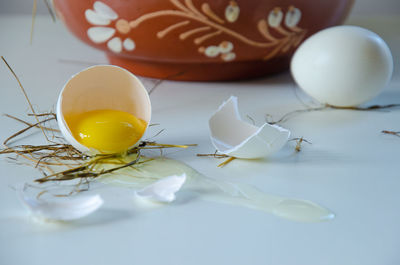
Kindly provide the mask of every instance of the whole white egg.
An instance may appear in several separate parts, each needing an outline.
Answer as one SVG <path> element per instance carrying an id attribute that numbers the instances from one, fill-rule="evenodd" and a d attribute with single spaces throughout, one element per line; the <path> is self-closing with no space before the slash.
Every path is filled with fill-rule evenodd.
<path id="1" fill-rule="evenodd" d="M 298 48 L 293 57 L 291 63 L 291 72 L 297 84 L 309 95 L 320 102 L 326 104 L 343 107 L 354 106 L 359 105 L 368 101 L 377 95 L 387 84 L 390 80 L 393 70 L 393 58 L 389 48 L 382 38 L 373 32 L 363 28 L 355 26 L 338 26 L 323 30 L 310 37 Z"/>

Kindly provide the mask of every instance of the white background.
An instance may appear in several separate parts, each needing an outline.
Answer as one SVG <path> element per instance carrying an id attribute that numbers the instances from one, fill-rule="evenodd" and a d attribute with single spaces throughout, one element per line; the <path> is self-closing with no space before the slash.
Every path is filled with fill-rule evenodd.
<path id="1" fill-rule="evenodd" d="M 163 82 L 151 96 L 153 111 L 152 123 L 160 123 L 165 132 L 157 137 L 157 141 L 167 143 L 197 143 L 199 147 L 167 154 L 171 157 L 185 162 L 208 176 L 255 185 L 266 192 L 284 196 L 312 200 L 334 211 L 338 217 L 331 222 L 312 224 L 296 223 L 264 213 L 240 207 L 213 203 L 195 199 L 186 201 L 181 199 L 171 205 L 147 212 L 138 211 L 129 200 L 122 201 L 119 193 L 110 193 L 103 208 L 87 218 L 68 224 L 39 224 L 32 222 L 10 186 L 23 181 L 31 181 L 40 174 L 31 168 L 9 163 L 1 156 L 0 163 L 0 265 L 132 265 L 226 265 L 400 265 L 400 165 L 400 138 L 382 134 L 381 130 L 400 131 L 400 109 L 384 112 L 359 112 L 339 110 L 307 113 L 295 117 L 281 125 L 292 131 L 294 137 L 305 136 L 313 145 L 304 144 L 302 152 L 294 154 L 294 142 L 289 143 L 282 152 L 267 160 L 255 161 L 235 161 L 222 170 L 216 167 L 220 161 L 196 157 L 196 153 L 209 153 L 214 151 L 208 137 L 207 120 L 220 103 L 233 95 L 238 96 L 242 114 L 251 116 L 259 124 L 263 122 L 267 113 L 277 118 L 290 111 L 304 108 L 294 93 L 295 85 L 287 72 L 276 76 L 239 82 L 211 83 L 183 82 Z M 54 107 L 59 91 L 69 77 L 89 65 L 84 64 L 64 63 L 67 59 L 106 64 L 105 54 L 84 44 L 68 33 L 61 23 L 52 23 L 48 15 L 37 18 L 33 45 L 29 45 L 30 15 L 31 1 L 1 0 L 0 12 L 24 11 L 27 16 L 0 16 L 0 54 L 5 56 L 19 76 L 37 110 L 46 111 Z M 369 28 L 382 36 L 391 48 L 395 61 L 395 72 L 392 80 L 382 93 L 368 104 L 400 103 L 400 54 L 399 17 L 386 14 L 399 14 L 399 1 L 359 1 L 349 23 Z M 28 107 L 14 79 L 4 65 L 0 63 L 0 113 L 7 113 L 22 117 L 28 112 Z M 0 140 L 4 139 L 23 126 L 0 116 Z M 26 3 L 27 8 L 15 8 L 17 4 Z M 160 128 L 149 130 L 150 136 L 155 134 Z M 302 100 L 311 101 L 298 91 Z"/>

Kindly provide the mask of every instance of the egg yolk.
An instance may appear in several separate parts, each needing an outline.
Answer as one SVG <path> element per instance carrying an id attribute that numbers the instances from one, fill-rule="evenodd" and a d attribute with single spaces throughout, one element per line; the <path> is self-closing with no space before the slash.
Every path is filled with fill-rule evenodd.
<path id="1" fill-rule="evenodd" d="M 77 115 L 71 116 L 66 119 L 73 136 L 84 146 L 95 149 L 102 153 L 115 153 L 124 152 L 140 140 L 147 126 L 146 122 L 129 113 L 122 111 L 107 109 L 102 110 L 96 110 L 87 112 Z"/>

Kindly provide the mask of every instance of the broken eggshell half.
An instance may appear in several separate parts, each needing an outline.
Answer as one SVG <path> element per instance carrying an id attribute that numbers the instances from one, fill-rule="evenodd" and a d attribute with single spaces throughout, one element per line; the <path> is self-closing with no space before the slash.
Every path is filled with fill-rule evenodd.
<path id="1" fill-rule="evenodd" d="M 140 80 L 134 75 L 128 71 L 120 67 L 109 65 L 100 65 L 87 68 L 73 76 L 69 79 L 63 88 L 59 96 L 57 104 L 57 119 L 60 130 L 67 142 L 80 151 L 86 154 L 95 154 L 100 152 L 98 150 L 82 145 L 73 135 L 68 125 L 67 116 L 78 115 L 87 112 L 97 110 L 108 109 L 127 112 L 144 121 L 149 124 L 151 117 L 151 105 L 149 96 L 147 91 Z M 139 141 L 131 147 L 136 145 Z"/>
<path id="2" fill-rule="evenodd" d="M 241 119 L 238 109 L 238 102 L 237 97 L 231 96 L 228 100 L 224 102 L 212 116 L 209 121 L 210 134 L 212 143 L 219 152 L 236 158 L 253 159 L 265 157 L 281 149 L 287 142 L 290 136 L 290 131 L 279 126 L 266 123 L 260 127 L 247 123 Z"/>
<path id="3" fill-rule="evenodd" d="M 19 185 L 16 189 L 19 199 L 35 218 L 46 220 L 59 221 L 70 221 L 82 218 L 98 210 L 103 204 L 103 200 L 100 195 L 96 194 L 92 195 L 82 195 L 70 197 L 60 196 L 54 196 L 42 188 L 36 187 L 27 183 Z"/>

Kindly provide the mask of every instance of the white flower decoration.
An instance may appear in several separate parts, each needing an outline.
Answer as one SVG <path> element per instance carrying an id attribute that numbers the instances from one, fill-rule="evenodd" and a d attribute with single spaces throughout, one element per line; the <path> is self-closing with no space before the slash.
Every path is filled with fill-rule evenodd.
<path id="1" fill-rule="evenodd" d="M 275 28 L 279 26 L 280 26 L 281 23 L 283 19 L 283 13 L 279 7 L 275 7 L 269 14 L 268 19 L 268 23 L 271 27 Z"/>
<path id="2" fill-rule="evenodd" d="M 231 52 L 232 51 L 234 46 L 233 45 L 231 42 L 227 41 L 224 41 L 219 44 L 219 48 L 220 52 L 224 54 L 227 53 Z"/>
<path id="3" fill-rule="evenodd" d="M 225 12 L 225 17 L 228 22 L 232 23 L 236 21 L 238 19 L 240 11 L 239 7 L 235 1 L 230 1 L 229 5 L 226 7 Z"/>
<path id="4" fill-rule="evenodd" d="M 96 1 L 93 6 L 93 10 L 88 8 L 85 12 L 86 20 L 91 24 L 95 26 L 88 29 L 87 34 L 90 40 L 97 44 L 107 42 L 107 47 L 112 51 L 116 53 L 120 53 L 124 49 L 127 51 L 133 51 L 136 46 L 134 41 L 130 38 L 126 38 L 123 40 L 119 37 L 112 38 L 117 31 L 123 34 L 126 34 L 130 31 L 129 24 L 125 19 L 119 19 L 115 24 L 116 28 L 112 27 L 104 27 L 110 25 L 111 22 L 118 19 L 118 15 L 115 11 L 105 4 L 99 1 Z"/>
<path id="5" fill-rule="evenodd" d="M 231 61 L 235 59 L 236 58 L 236 54 L 232 52 L 228 52 L 230 53 L 225 53 L 221 55 L 222 60 L 227 61 Z"/>
<path id="6" fill-rule="evenodd" d="M 218 46 L 210 45 L 212 46 L 207 47 L 204 52 L 206 56 L 212 58 L 216 57 L 220 54 L 220 50 Z"/>
<path id="7" fill-rule="evenodd" d="M 290 6 L 289 9 L 286 14 L 285 19 L 285 25 L 290 28 L 297 26 L 301 19 L 301 11 L 293 6 Z"/>
<path id="8" fill-rule="evenodd" d="M 231 42 L 227 41 L 222 41 L 218 46 L 212 45 L 204 49 L 204 54 L 208 57 L 212 58 L 216 57 L 220 55 L 220 58 L 225 61 L 231 61 L 235 59 L 236 55 L 233 51 L 234 46 Z"/>
<path id="9" fill-rule="evenodd" d="M 116 19 L 119 17 L 118 16 L 115 11 L 103 3 L 98 1 L 96 1 L 93 6 L 93 10 L 89 9 L 85 11 L 85 16 L 88 22 L 94 25 L 109 25 L 111 21 Z"/>

